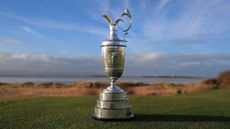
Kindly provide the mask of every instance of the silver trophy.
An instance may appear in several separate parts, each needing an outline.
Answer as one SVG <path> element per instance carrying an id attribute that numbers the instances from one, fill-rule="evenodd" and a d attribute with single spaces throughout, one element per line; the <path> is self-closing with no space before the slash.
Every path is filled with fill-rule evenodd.
<path id="1" fill-rule="evenodd" d="M 101 45 L 102 49 L 102 55 L 104 66 L 105 72 L 107 77 L 110 78 L 111 84 L 111 85 L 102 91 L 97 101 L 97 106 L 96 104 L 94 115 L 93 113 L 93 118 L 101 120 L 125 120 L 134 118 L 134 116 L 131 112 L 131 107 L 128 100 L 126 93 L 126 92 L 117 86 L 116 83 L 117 79 L 121 77 L 122 74 L 124 69 L 125 57 L 125 47 L 126 47 L 125 43 L 127 42 L 124 38 L 128 33 L 129 29 L 130 29 L 132 24 L 132 20 L 131 15 L 128 9 L 126 9 L 119 19 L 115 20 L 115 22 L 114 23 L 108 15 L 103 15 L 103 16 L 107 21 L 109 25 L 110 31 L 109 39 L 104 40 Z M 123 39 L 119 38 L 117 34 L 117 26 L 120 22 L 124 22 L 123 18 L 125 17 L 129 18 L 130 23 L 127 29 L 123 30 L 124 34 L 124 35 Z"/>

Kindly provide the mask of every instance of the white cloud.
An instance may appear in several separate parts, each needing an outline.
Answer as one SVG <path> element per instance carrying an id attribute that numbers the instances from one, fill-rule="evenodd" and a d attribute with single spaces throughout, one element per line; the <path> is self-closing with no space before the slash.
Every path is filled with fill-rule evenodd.
<path id="1" fill-rule="evenodd" d="M 161 0 L 158 5 L 155 11 L 155 13 L 158 17 L 162 11 L 162 10 L 166 9 L 164 8 L 168 6 L 167 5 L 172 1 L 170 0 Z"/>
<path id="2" fill-rule="evenodd" d="M 152 62 L 156 60 L 160 57 L 160 54 L 152 52 L 148 52 L 144 53 L 141 53 L 132 55 L 128 55 L 130 56 L 128 60 L 134 63 L 143 64 L 150 62 Z"/>
<path id="3" fill-rule="evenodd" d="M 45 19 L 27 18 L 28 17 L 19 16 L 17 15 L 4 12 L 1 12 L 0 10 L 0 16 L 2 16 L 14 19 L 21 21 L 22 21 L 28 24 L 37 26 L 45 28 L 58 29 L 71 30 L 78 31 L 86 33 L 99 35 L 101 36 L 105 36 L 106 30 L 106 29 L 91 25 L 85 24 L 64 22 L 55 20 Z M 38 33 L 30 28 L 31 27 L 26 26 L 21 28 L 29 33 L 39 35 L 39 33 Z"/>
<path id="4" fill-rule="evenodd" d="M 179 75 L 202 76 L 216 76 L 219 72 L 230 69 L 230 55 L 225 53 L 217 53 L 195 54 L 172 54 L 154 53 L 149 52 L 140 54 L 132 55 L 127 55 L 126 60 L 125 75 L 130 75 L 134 76 L 143 75 Z M 100 57 L 92 57 L 81 56 L 73 58 L 59 57 L 55 57 L 44 55 L 35 55 L 19 53 L 6 53 L 0 52 L 0 71 L 1 75 L 5 74 L 6 75 L 40 75 L 51 76 L 55 75 L 61 76 L 82 75 L 103 74 L 103 66 Z"/>
<path id="5" fill-rule="evenodd" d="M 129 56 L 126 63 L 127 67 L 126 66 L 127 71 L 126 73 L 130 75 L 181 75 L 202 76 L 216 76 L 219 72 L 230 69 L 230 54 L 226 53 L 209 53 L 191 54 L 193 53 L 187 54 L 175 54 L 159 53 L 155 54 L 153 53 L 147 54 L 143 53 L 142 56 Z M 145 58 L 144 59 L 145 55 L 149 56 L 151 58 Z M 143 62 L 139 61 L 143 59 Z"/>
<path id="6" fill-rule="evenodd" d="M 29 54 L 17 53 L 13 53 L 1 52 L 0 55 L 0 59 L 2 63 L 7 62 L 7 61 L 14 62 L 14 61 L 18 63 L 21 62 L 25 61 L 26 62 L 33 62 L 48 63 L 52 63 L 56 64 L 54 63 L 68 64 L 68 60 L 66 60 L 62 58 L 54 57 L 50 57 L 46 55 L 33 55 Z"/>
<path id="7" fill-rule="evenodd" d="M 67 42 L 64 41 L 55 39 L 42 34 L 36 31 L 30 27 L 26 26 L 22 26 L 21 29 L 25 32 L 33 36 L 35 36 L 39 38 L 44 39 L 48 41 L 57 43 L 61 44 L 65 44 Z M 58 46 L 58 44 L 55 45 Z"/>
<path id="8" fill-rule="evenodd" d="M 16 53 L 0 52 L 0 71 L 1 75 L 40 75 L 49 76 L 53 75 L 58 76 L 63 76 L 68 75 L 66 76 L 75 75 L 86 75 L 90 73 L 92 74 L 97 73 L 102 73 L 103 71 L 101 66 L 102 66 L 100 61 L 95 58 L 91 57 L 78 57 L 72 58 L 58 57 L 43 55 L 44 54 L 36 55 L 20 53 Z"/>
<path id="9" fill-rule="evenodd" d="M 154 9 L 150 12 L 149 17 L 145 17 L 145 22 L 143 28 L 143 33 L 153 40 L 169 40 L 181 38 L 185 38 L 196 35 L 202 33 L 218 33 L 230 30 L 230 25 L 229 27 L 230 19 L 230 12 L 229 10 L 230 6 L 226 1 L 218 0 L 207 1 L 203 0 L 183 1 L 172 1 L 164 0 L 159 3 L 156 9 Z M 228 10 L 225 9 L 226 5 L 228 8 Z"/>
<path id="10" fill-rule="evenodd" d="M 21 29 L 30 34 L 37 36 L 41 36 L 41 34 L 40 34 L 29 27 L 28 26 L 25 26 L 21 27 Z"/>
<path id="11" fill-rule="evenodd" d="M 24 44 L 25 42 L 21 40 L 14 39 L 8 38 L 0 38 L 0 44 Z"/>
<path id="12" fill-rule="evenodd" d="M 201 62 L 191 61 L 186 61 L 188 62 L 184 62 L 178 63 L 178 66 L 184 67 L 185 65 L 187 67 L 188 66 L 201 65 Z"/>

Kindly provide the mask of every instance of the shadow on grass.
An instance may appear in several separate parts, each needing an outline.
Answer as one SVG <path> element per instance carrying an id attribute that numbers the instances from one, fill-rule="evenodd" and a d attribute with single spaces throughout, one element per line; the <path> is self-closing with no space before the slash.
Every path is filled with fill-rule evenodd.
<path id="1" fill-rule="evenodd" d="M 198 115 L 171 115 L 155 114 L 135 114 L 134 122 L 135 121 L 177 121 L 184 122 L 182 121 L 187 122 L 197 122 L 195 121 L 199 122 L 203 121 L 204 122 L 230 122 L 230 117 L 222 116 L 214 116 Z"/>

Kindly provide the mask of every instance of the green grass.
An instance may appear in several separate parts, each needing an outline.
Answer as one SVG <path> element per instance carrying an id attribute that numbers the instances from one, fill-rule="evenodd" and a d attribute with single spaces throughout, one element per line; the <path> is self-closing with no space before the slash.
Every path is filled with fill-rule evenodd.
<path id="1" fill-rule="evenodd" d="M 97 96 L 75 97 L 45 97 L 24 99 L 8 100 L 0 100 L 0 129 L 82 129 L 86 128 L 93 129 L 151 129 L 155 128 L 168 129 L 174 128 L 177 129 L 230 129 L 230 89 L 219 89 L 217 90 L 213 90 L 207 91 L 167 97 L 159 96 L 129 96 L 133 108 L 133 112 L 136 116 L 133 121 L 121 122 L 108 122 L 96 121 L 91 118 L 96 101 Z"/>

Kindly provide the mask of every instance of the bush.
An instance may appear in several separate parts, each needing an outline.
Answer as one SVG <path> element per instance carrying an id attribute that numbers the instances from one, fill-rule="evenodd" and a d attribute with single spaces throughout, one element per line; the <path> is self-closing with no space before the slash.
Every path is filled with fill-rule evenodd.
<path id="1" fill-rule="evenodd" d="M 117 85 L 122 88 L 130 87 L 139 86 L 143 86 L 148 85 L 142 82 L 118 82 L 118 84 Z"/>
<path id="2" fill-rule="evenodd" d="M 104 88 L 108 86 L 109 86 L 109 84 L 105 82 L 99 82 L 93 81 L 91 82 L 80 82 L 75 84 L 76 87 L 85 88 Z"/>
<path id="3" fill-rule="evenodd" d="M 218 83 L 217 79 L 213 78 L 208 78 L 210 79 L 207 79 L 201 82 L 204 84 L 216 86 L 218 85 Z"/>
<path id="4" fill-rule="evenodd" d="M 218 82 L 220 87 L 230 87 L 230 71 L 226 71 L 221 73 L 220 73 L 218 77 Z"/>

